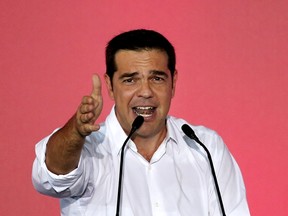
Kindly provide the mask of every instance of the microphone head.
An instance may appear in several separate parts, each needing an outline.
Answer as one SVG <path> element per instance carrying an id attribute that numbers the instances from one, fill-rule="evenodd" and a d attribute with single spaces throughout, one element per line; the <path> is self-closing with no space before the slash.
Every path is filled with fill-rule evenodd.
<path id="1" fill-rule="evenodd" d="M 185 124 L 183 124 L 181 128 L 182 130 L 185 134 L 187 136 L 192 139 L 196 140 L 197 138 L 194 131 L 192 129 L 189 125 Z"/>
<path id="2" fill-rule="evenodd" d="M 132 130 L 134 130 L 134 131 L 140 128 L 140 127 L 143 123 L 144 121 L 144 117 L 139 115 L 139 116 L 136 117 L 132 124 Z"/>

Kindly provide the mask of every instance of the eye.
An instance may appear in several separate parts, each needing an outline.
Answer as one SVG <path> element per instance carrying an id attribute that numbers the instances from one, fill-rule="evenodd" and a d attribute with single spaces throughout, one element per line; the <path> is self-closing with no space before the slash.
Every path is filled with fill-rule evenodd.
<path id="1" fill-rule="evenodd" d="M 133 79 L 131 78 L 127 78 L 129 79 L 124 79 L 123 82 L 128 82 L 129 83 L 133 81 Z"/>
<path id="2" fill-rule="evenodd" d="M 131 78 L 126 78 L 125 80 L 124 78 L 122 82 L 125 84 L 133 84 L 135 81 L 135 79 Z"/>
<path id="3" fill-rule="evenodd" d="M 153 79 L 152 80 L 158 83 L 160 82 L 164 82 L 165 80 L 165 78 L 160 76 L 155 76 L 151 78 Z"/>

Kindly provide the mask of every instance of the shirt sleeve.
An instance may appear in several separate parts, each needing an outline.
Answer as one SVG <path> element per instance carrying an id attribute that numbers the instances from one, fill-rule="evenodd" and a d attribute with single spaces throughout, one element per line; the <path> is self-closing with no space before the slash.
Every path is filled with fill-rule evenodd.
<path id="1" fill-rule="evenodd" d="M 87 162 L 88 158 L 84 159 L 82 155 L 81 156 L 78 166 L 76 169 L 65 175 L 57 175 L 49 171 L 46 165 L 45 160 L 46 146 L 49 139 L 52 134 L 45 138 L 38 143 L 36 145 L 35 149 L 36 157 L 33 164 L 32 171 L 32 182 L 36 190 L 41 193 L 47 195 L 55 197 L 60 198 L 75 196 L 81 195 L 85 190 L 88 183 L 88 179 L 85 175 L 85 173 L 88 173 L 90 169 L 89 162 Z M 84 172 L 85 168 L 87 170 Z"/>

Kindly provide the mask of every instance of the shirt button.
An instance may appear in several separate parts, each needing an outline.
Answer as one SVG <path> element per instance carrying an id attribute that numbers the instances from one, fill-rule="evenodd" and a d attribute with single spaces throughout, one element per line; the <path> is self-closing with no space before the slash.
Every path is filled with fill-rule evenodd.
<path id="1" fill-rule="evenodd" d="M 157 201 L 155 204 L 155 207 L 159 207 L 159 203 Z"/>

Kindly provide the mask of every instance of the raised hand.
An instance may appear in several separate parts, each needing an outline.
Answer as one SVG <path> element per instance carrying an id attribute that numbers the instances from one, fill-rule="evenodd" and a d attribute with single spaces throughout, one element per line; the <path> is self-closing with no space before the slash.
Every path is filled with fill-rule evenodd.
<path id="1" fill-rule="evenodd" d="M 99 116 L 102 110 L 103 105 L 103 101 L 101 93 L 101 82 L 99 76 L 95 74 L 92 78 L 93 82 L 93 88 L 91 94 L 88 96 L 84 96 L 81 103 L 78 108 L 76 114 L 59 130 L 51 136 L 47 144 L 46 153 L 46 159 L 45 161 L 48 169 L 52 172 L 56 174 L 65 174 L 71 171 L 77 167 L 80 157 L 82 148 L 85 140 L 85 136 L 89 135 L 91 132 L 96 131 L 100 129 L 99 125 L 95 123 Z"/>
<path id="2" fill-rule="evenodd" d="M 76 128 L 80 135 L 85 136 L 89 135 L 91 132 L 99 130 L 100 126 L 97 124 L 95 124 L 95 122 L 98 118 L 101 113 L 103 105 L 103 101 L 101 91 L 101 81 L 98 75 L 94 74 L 92 78 L 93 84 L 93 88 L 91 93 L 89 96 L 85 96 L 83 97 L 80 105 L 78 108 L 76 115 Z"/>

